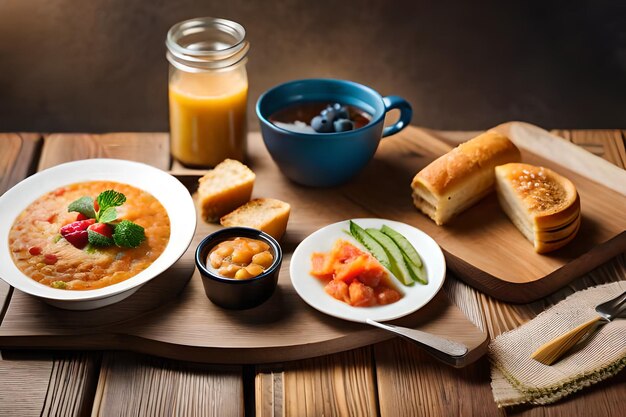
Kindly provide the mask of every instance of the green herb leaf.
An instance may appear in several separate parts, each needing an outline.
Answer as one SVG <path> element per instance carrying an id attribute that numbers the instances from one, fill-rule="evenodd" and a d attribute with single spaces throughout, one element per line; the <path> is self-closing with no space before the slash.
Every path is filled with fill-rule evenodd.
<path id="1" fill-rule="evenodd" d="M 111 222 L 117 218 L 117 212 L 115 207 L 109 207 L 103 210 L 101 208 L 98 214 L 98 222 L 101 223 L 107 223 Z"/>
<path id="2" fill-rule="evenodd" d="M 114 190 L 106 190 L 99 194 L 97 198 L 98 206 L 99 204 L 100 211 L 106 210 L 106 208 L 110 207 L 121 206 L 126 200 L 125 195 Z"/>
<path id="3" fill-rule="evenodd" d="M 115 226 L 113 236 L 114 241 L 117 246 L 133 248 L 138 247 L 145 239 L 145 235 L 144 228 L 141 226 L 128 220 L 123 220 Z"/>
<path id="4" fill-rule="evenodd" d="M 69 204 L 68 208 L 68 212 L 77 212 L 82 214 L 89 218 L 95 218 L 96 214 L 94 210 L 94 203 L 92 197 L 84 196 L 73 202 Z"/>
<path id="5" fill-rule="evenodd" d="M 88 233 L 88 241 L 91 245 L 99 247 L 110 246 L 114 243 L 112 239 L 99 233 L 93 231 L 88 229 L 87 231 Z"/>

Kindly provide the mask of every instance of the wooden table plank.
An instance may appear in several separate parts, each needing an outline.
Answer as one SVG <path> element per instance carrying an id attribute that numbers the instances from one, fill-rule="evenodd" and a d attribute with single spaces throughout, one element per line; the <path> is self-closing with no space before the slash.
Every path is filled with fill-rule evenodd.
<path id="1" fill-rule="evenodd" d="M 375 346 L 376 373 L 381 417 L 445 416 L 498 416 L 498 410 L 493 401 L 489 381 L 489 364 L 486 358 L 461 369 L 452 368 L 434 360 L 422 350 L 400 339 L 395 339 Z"/>
<path id="2" fill-rule="evenodd" d="M 36 416 L 38 417 L 42 415 L 43 404 L 45 403 L 51 373 L 53 366 L 53 362 L 49 360 L 30 360 L 16 361 L 2 360 L 0 363 L 0 416 L 19 416 L 23 417 Z"/>
<path id="3" fill-rule="evenodd" d="M 168 133 L 110 133 L 101 135 L 89 134 L 51 134 L 44 137 L 45 142 L 38 168 L 40 170 L 62 163 L 81 159 L 100 158 L 113 158 L 126 159 L 145 163 L 167 171 L 170 167 L 169 138 Z"/>
<path id="4" fill-rule="evenodd" d="M 34 170 L 34 162 L 41 140 L 41 135 L 32 133 L 0 133 L 0 195 L 27 176 Z"/>
<path id="5" fill-rule="evenodd" d="M 37 415 L 48 416 L 81 416 L 88 415 L 91 411 L 91 405 L 97 382 L 100 359 L 100 354 L 96 353 L 67 354 L 56 352 L 28 351 L 3 351 L 0 363 L 0 393 L 6 392 L 13 392 L 16 386 L 20 388 L 20 395 L 29 397 L 33 399 L 28 405 L 29 409 L 37 410 Z M 9 406 L 0 397 L 0 416 L 22 414 L 3 414 L 2 409 Z"/>
<path id="6" fill-rule="evenodd" d="M 626 152 L 622 132 L 618 130 L 577 130 L 573 131 L 563 130 L 554 130 L 552 133 L 560 136 L 584 148 L 588 151 L 609 161 L 618 166 L 623 167 L 626 165 Z"/>
<path id="7" fill-rule="evenodd" d="M 41 137 L 37 134 L 2 133 L 0 136 L 0 195 L 26 177 L 30 174 L 36 161 L 35 160 L 39 146 L 41 142 Z M 0 279 L 0 323 L 3 317 L 6 303 L 10 296 L 11 291 L 11 287 Z"/>
<path id="8" fill-rule="evenodd" d="M 289 417 L 312 416 L 377 416 L 376 387 L 371 347 L 367 347 L 337 354 L 285 364 L 280 371 L 270 368 L 259 368 L 256 378 L 256 417 L 284 416 Z"/>
<path id="9" fill-rule="evenodd" d="M 166 415 L 235 417 L 244 415 L 244 397 L 241 367 L 210 367 L 197 364 L 184 363 L 129 353 L 110 352 L 104 354 L 98 386 L 93 406 L 92 416 L 162 416 Z"/>

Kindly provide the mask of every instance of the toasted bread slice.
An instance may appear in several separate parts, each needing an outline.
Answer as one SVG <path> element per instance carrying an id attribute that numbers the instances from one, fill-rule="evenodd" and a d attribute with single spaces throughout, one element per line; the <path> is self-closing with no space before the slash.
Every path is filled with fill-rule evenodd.
<path id="1" fill-rule="evenodd" d="M 458 214 L 474 204 L 492 191 L 495 181 L 494 170 L 495 166 L 520 160 L 520 153 L 516 146 L 505 136 L 495 131 L 488 131 L 460 145 L 434 161 L 415 175 L 412 184 L 414 205 L 435 221 L 437 225 L 442 225 Z"/>
<path id="2" fill-rule="evenodd" d="M 549 169 L 520 163 L 509 163 L 495 168 L 497 194 L 501 206 L 510 219 L 529 241 L 533 242 L 536 252 L 543 253 L 558 249 L 566 244 L 574 238 L 580 226 L 580 199 L 573 182 Z"/>
<path id="3" fill-rule="evenodd" d="M 290 213 L 290 205 L 280 200 L 268 198 L 261 198 L 252 200 L 221 218 L 220 223 L 224 226 L 230 227 L 237 226 L 249 227 L 261 230 L 269 234 L 278 240 L 282 237 L 286 229 Z"/>
<path id="4" fill-rule="evenodd" d="M 249 201 L 251 197 L 255 179 L 255 174 L 247 166 L 236 160 L 226 159 L 205 175 L 199 179 L 198 196 L 198 203 L 201 214 L 205 221 L 212 222 L 218 221 L 220 217 Z"/>

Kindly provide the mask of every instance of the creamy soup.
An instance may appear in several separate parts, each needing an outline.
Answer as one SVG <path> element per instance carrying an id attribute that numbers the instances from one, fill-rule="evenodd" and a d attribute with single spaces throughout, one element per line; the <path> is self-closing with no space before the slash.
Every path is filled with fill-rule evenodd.
<path id="1" fill-rule="evenodd" d="M 15 265 L 26 275 L 38 282 L 56 288 L 71 290 L 81 290 L 101 288 L 126 280 L 144 270 L 158 258 L 167 246 L 170 235 L 170 220 L 165 209 L 157 199 L 147 192 L 126 184 L 107 181 L 93 181 L 69 185 L 44 194 L 27 207 L 16 219 L 9 233 L 9 245 Z M 129 220 L 143 227 L 145 232 L 145 239 L 137 248 L 124 248 L 114 245 L 106 247 L 94 247 L 90 245 L 82 249 L 75 247 L 61 236 L 60 228 L 77 220 L 77 212 L 68 212 L 68 205 L 81 197 L 88 196 L 94 199 L 104 190 L 114 190 L 126 195 L 126 203 L 116 208 L 118 214 L 116 221 Z"/>

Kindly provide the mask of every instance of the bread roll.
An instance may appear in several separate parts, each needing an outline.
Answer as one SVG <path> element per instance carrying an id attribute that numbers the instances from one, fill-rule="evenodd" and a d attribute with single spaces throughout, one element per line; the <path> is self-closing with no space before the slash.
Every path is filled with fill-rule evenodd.
<path id="1" fill-rule="evenodd" d="M 224 226 L 230 227 L 237 226 L 249 227 L 261 230 L 267 233 L 278 240 L 282 237 L 286 229 L 290 213 L 290 205 L 280 200 L 268 198 L 261 198 L 252 200 L 221 218 L 220 223 Z"/>
<path id="2" fill-rule="evenodd" d="M 212 222 L 218 221 L 220 217 L 249 201 L 251 197 L 255 179 L 255 174 L 247 166 L 236 160 L 226 159 L 205 175 L 199 179 L 198 196 L 198 203 L 202 217 L 205 221 Z"/>
<path id="3" fill-rule="evenodd" d="M 534 246 L 536 252 L 544 253 L 558 249 L 572 240 L 579 230 L 581 218 L 580 209 L 580 199 L 574 184 L 568 179 L 549 169 L 520 163 L 511 163 L 496 167 L 496 187 L 500 204 L 507 215 L 515 225 Z"/>
<path id="4" fill-rule="evenodd" d="M 488 131 L 458 146 L 446 154 L 437 159 L 419 172 L 412 181 L 413 197 L 415 206 L 434 220 L 437 225 L 443 225 L 456 215 L 468 208 L 493 190 L 495 181 L 494 168 L 499 165 L 520 160 L 520 153 L 516 146 L 505 136 L 495 131 Z"/>

